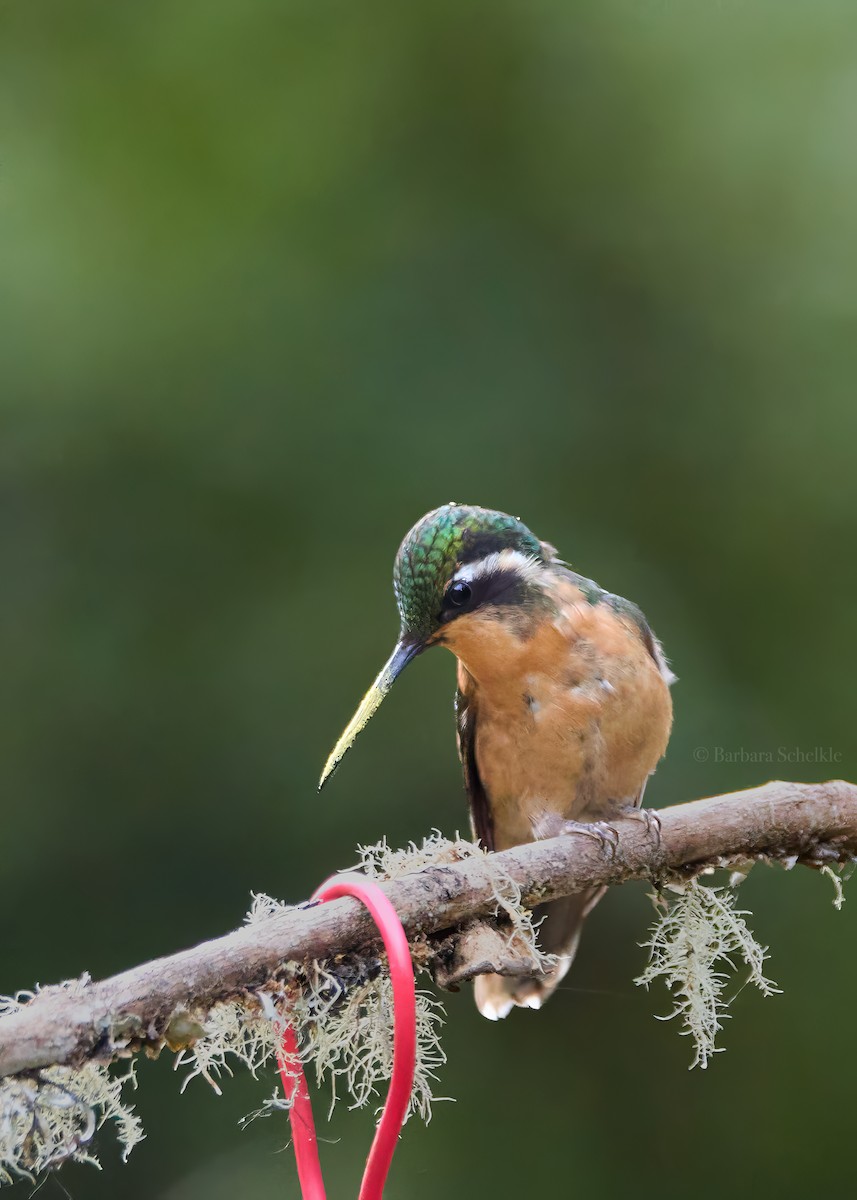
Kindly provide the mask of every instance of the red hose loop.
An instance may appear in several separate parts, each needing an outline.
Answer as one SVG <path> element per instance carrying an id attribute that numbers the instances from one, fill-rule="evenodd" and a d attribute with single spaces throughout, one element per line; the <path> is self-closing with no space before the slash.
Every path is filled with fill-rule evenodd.
<path id="1" fill-rule="evenodd" d="M 325 901 L 347 896 L 359 900 L 370 912 L 380 932 L 388 958 L 394 1000 L 394 1041 L 393 1066 L 389 1090 L 368 1158 L 358 1200 L 380 1200 L 411 1096 L 416 1063 L 416 1001 L 414 972 L 406 935 L 394 908 L 380 887 L 361 876 L 337 876 L 316 891 L 313 898 Z M 288 1024 L 284 1030 L 278 1061 L 284 1093 L 292 1102 L 289 1113 L 298 1173 L 303 1200 L 326 1200 L 311 1105 L 294 1029 Z"/>

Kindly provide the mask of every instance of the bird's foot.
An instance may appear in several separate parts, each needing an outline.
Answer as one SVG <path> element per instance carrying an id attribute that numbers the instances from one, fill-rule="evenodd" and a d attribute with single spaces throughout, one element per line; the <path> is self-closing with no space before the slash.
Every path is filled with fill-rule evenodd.
<path id="1" fill-rule="evenodd" d="M 603 821 L 583 822 L 563 819 L 559 814 L 549 813 L 543 815 L 533 822 L 533 831 L 536 839 L 540 840 L 573 834 L 578 834 L 596 839 L 604 855 L 610 859 L 615 859 L 619 843 L 619 835 L 615 828 Z"/>
<path id="2" fill-rule="evenodd" d="M 653 810 L 635 808 L 624 814 L 636 819 L 642 820 L 646 827 L 646 833 L 652 840 L 658 849 L 661 844 L 662 823 L 659 814 Z"/>

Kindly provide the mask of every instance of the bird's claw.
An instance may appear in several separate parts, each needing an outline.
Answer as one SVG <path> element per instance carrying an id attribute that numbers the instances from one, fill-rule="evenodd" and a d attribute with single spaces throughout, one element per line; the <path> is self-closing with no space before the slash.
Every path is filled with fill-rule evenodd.
<path id="1" fill-rule="evenodd" d="M 646 827 L 646 832 L 655 844 L 656 848 L 661 846 L 662 821 L 657 811 L 648 809 L 635 809 L 628 814 L 635 818 L 643 821 Z"/>
<path id="2" fill-rule="evenodd" d="M 547 814 L 533 825 L 535 836 L 539 839 L 576 834 L 580 834 L 597 840 L 603 853 L 611 860 L 615 858 L 619 843 L 619 836 L 616 829 L 604 821 L 582 822 L 562 819 L 553 814 Z"/>
<path id="3" fill-rule="evenodd" d="M 602 853 L 611 860 L 615 858 L 619 844 L 619 836 L 617 831 L 614 827 L 603 821 L 588 823 L 569 822 L 569 827 L 566 832 L 577 832 L 594 838 L 598 841 Z"/>

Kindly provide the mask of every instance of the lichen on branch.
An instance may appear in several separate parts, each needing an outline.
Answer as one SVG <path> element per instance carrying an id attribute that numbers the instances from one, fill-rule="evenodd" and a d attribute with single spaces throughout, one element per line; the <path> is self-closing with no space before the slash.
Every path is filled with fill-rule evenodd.
<path id="1" fill-rule="evenodd" d="M 749 970 L 748 980 L 766 997 L 781 991 L 762 971 L 769 951 L 759 944 L 745 920 L 751 913 L 736 908 L 734 888 L 707 886 L 695 877 L 686 883 L 671 885 L 672 895 L 661 892 L 652 897 L 660 913 L 644 945 L 650 952 L 648 967 L 634 982 L 647 988 L 661 978 L 673 996 L 673 1009 L 662 1020 L 678 1019 L 683 1027 L 681 1033 L 692 1038 L 695 1052 L 691 1066 L 706 1068 L 711 1057 L 723 1049 L 715 1044 L 730 1005 L 724 989 L 742 962 Z"/>
<path id="2" fill-rule="evenodd" d="M 10 1184 L 20 1177 L 34 1183 L 38 1176 L 69 1161 L 100 1165 L 92 1144 L 97 1131 L 109 1121 L 113 1122 L 124 1160 L 145 1135 L 139 1118 L 122 1094 L 127 1085 L 137 1087 L 133 1063 L 122 1074 L 112 1073 L 107 1064 L 91 1061 L 79 1067 L 53 1066 L 29 1073 L 0 1079 L 0 1184 Z M 33 993 L 21 993 L 14 997 L 0 997 L 0 1019 L 19 1010 L 33 998 Z M 72 994 L 85 985 L 85 977 L 59 985 Z"/>
<path id="3" fill-rule="evenodd" d="M 88 977 L 0 1003 L 0 1183 L 72 1159 L 93 1161 L 93 1135 L 99 1125 L 112 1120 L 127 1151 L 143 1135 L 137 1118 L 120 1097 L 126 1075 L 111 1073 L 110 1067 L 142 1051 L 155 1058 L 165 1047 L 179 1054 L 178 1062 L 214 1085 L 238 1063 L 255 1072 L 272 1064 L 284 1020 L 295 1023 L 306 1060 L 355 1103 L 368 1103 L 389 1071 L 391 997 L 375 925 L 360 904 L 348 899 L 291 907 L 259 895 L 242 929 L 97 983 Z M 535 944 L 530 910 L 538 903 L 637 878 L 686 884 L 650 938 L 651 961 L 640 982 L 664 978 L 675 994 L 674 1011 L 697 1041 L 697 1062 L 709 1062 L 724 1013 L 724 977 L 730 962 L 746 961 L 752 981 L 763 991 L 776 990 L 762 972 L 766 952 L 754 941 L 742 914 L 718 890 L 690 881 L 713 866 L 743 867 L 757 860 L 809 865 L 835 877 L 834 866 L 852 864 L 857 854 L 857 787 L 841 780 L 821 784 L 773 783 L 757 788 L 671 807 L 646 824 L 635 813 L 616 818 L 617 847 L 607 855 L 590 839 L 559 837 L 491 854 L 459 838 L 449 841 L 437 834 L 400 852 L 383 844 L 361 850 L 363 870 L 381 882 L 409 937 L 416 966 L 455 987 L 478 971 L 536 969 L 546 961 Z M 443 1014 L 432 994 L 422 990 L 418 1003 L 421 1056 L 411 1108 L 428 1118 L 435 1072 L 444 1060 L 437 1034 Z"/>

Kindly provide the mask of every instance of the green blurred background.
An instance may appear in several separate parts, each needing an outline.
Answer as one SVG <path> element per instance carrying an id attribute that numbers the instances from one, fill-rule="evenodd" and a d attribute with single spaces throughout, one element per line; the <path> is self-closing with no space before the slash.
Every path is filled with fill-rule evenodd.
<path id="1" fill-rule="evenodd" d="M 89 971 L 100 976 L 236 926 L 254 888 L 294 901 L 382 834 L 394 843 L 467 826 L 452 727 L 453 661 L 439 652 L 416 663 L 321 800 L 314 791 L 321 763 L 397 632 L 389 572 L 400 536 L 426 509 L 453 498 L 516 512 L 584 572 L 643 605 L 677 669 L 675 735 L 647 799 L 658 806 L 776 778 L 857 777 L 853 732 L 857 319 L 856 11 L 852 2 L 537 0 L 526 3 L 381 2 L 5 0 L 0 5 L 0 267 L 2 622 L 0 992 Z M 687 1073 L 691 1046 L 653 1018 L 668 999 L 633 988 L 650 911 L 641 885 L 611 893 L 591 920 L 575 970 L 548 1009 L 494 1026 L 477 1017 L 469 993 L 449 997 L 441 1103 L 430 1127 L 408 1126 L 388 1191 L 390 1198 L 550 1195 L 799 1195 L 841 1186 L 853 1124 L 854 907 L 835 913 L 827 880 L 757 868 L 743 892 L 783 996 L 740 995 L 721 1055 L 707 1072 Z M 297 1197 L 284 1119 L 236 1125 L 274 1086 L 238 1075 L 220 1100 L 199 1080 L 183 1096 L 167 1061 L 141 1063 L 138 1104 L 149 1138 L 122 1167 L 111 1135 L 100 1138 L 105 1173 L 70 1167 L 60 1179 L 74 1198 Z M 355 1196 L 372 1114 L 343 1112 L 323 1153 L 331 1196 Z M 836 763 L 777 762 L 780 752 L 831 750 Z M 723 762 L 717 748 L 774 757 L 774 762 Z"/>

